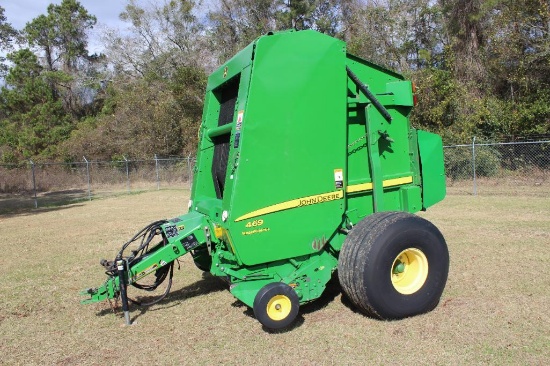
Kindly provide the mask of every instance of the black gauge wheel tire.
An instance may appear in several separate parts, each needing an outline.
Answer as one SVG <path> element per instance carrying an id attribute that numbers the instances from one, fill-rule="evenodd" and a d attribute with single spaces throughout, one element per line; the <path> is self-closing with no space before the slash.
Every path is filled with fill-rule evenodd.
<path id="1" fill-rule="evenodd" d="M 281 282 L 270 283 L 261 288 L 255 297 L 253 309 L 256 319 L 265 327 L 271 329 L 281 329 L 286 327 L 293 323 L 297 316 L 299 311 L 299 298 L 293 288 L 286 284 Z"/>

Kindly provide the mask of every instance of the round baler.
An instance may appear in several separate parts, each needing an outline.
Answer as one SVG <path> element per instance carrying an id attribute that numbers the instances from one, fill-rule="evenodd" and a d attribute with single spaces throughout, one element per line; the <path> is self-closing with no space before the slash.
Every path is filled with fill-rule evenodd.
<path id="1" fill-rule="evenodd" d="M 188 214 L 152 223 L 126 243 L 113 261 L 102 261 L 109 277 L 102 286 L 84 291 L 87 303 L 121 297 L 126 323 L 130 323 L 127 289 L 153 290 L 168 280 L 162 299 L 169 292 L 175 259 L 189 253 L 199 269 L 225 279 L 232 294 L 252 309 L 258 321 L 268 329 L 279 329 L 291 325 L 299 313 L 299 307 L 320 297 L 336 271 L 344 294 L 361 312 L 383 319 L 398 319 L 429 311 L 437 305 L 447 280 L 449 257 L 444 237 L 433 224 L 414 214 L 442 200 L 445 195 L 445 180 L 441 137 L 434 134 L 412 128 L 408 118 L 415 102 L 414 85 L 399 74 L 349 54 L 343 41 L 309 30 L 273 33 L 260 37 L 212 73 L 208 80 Z"/>

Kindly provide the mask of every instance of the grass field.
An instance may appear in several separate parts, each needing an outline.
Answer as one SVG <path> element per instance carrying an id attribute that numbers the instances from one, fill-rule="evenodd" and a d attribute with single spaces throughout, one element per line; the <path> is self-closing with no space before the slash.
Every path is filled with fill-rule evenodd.
<path id="1" fill-rule="evenodd" d="M 186 211 L 188 191 L 166 190 L 105 199 L 0 216 L 1 257 L 0 298 L 0 363 L 8 365 L 157 364 L 217 365 L 260 365 L 275 364 L 298 365 L 467 365 L 476 364 L 545 365 L 550 357 L 550 328 L 549 305 L 550 267 L 547 262 L 550 245 L 550 196 L 508 195 L 477 196 L 454 194 L 422 215 L 437 225 L 446 237 L 450 249 L 451 263 L 448 283 L 439 306 L 431 313 L 399 321 L 380 321 L 358 314 L 341 294 L 337 281 L 331 285 L 323 298 L 302 308 L 299 320 L 291 330 L 277 333 L 266 333 L 247 307 L 236 301 L 219 280 L 196 270 L 189 257 L 183 257 L 181 270 L 175 272 L 172 293 L 161 303 L 145 310 L 132 308 L 133 326 L 125 327 L 120 314 L 114 315 L 108 303 L 80 306 L 79 290 L 101 284 L 106 277 L 98 263 L 101 258 L 112 259 L 122 244 L 149 222 L 178 215 Z"/>

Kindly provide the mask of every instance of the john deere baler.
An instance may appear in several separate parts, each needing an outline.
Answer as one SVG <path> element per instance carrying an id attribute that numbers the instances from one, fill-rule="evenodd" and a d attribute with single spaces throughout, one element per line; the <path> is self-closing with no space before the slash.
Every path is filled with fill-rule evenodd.
<path id="1" fill-rule="evenodd" d="M 320 297 L 336 270 L 344 294 L 363 312 L 384 319 L 397 319 L 429 311 L 436 306 L 446 283 L 449 261 L 445 240 L 437 228 L 413 213 L 424 209 L 445 198 L 445 182 L 442 145 L 440 136 L 411 128 L 408 117 L 415 103 L 412 83 L 398 74 L 348 54 L 344 42 L 310 30 L 263 35 L 216 70 L 208 80 L 188 214 L 152 223 L 126 243 L 113 261 L 102 261 L 109 277 L 101 287 L 86 290 L 87 303 L 120 297 L 129 324 L 127 288 L 155 288 L 167 278 L 171 281 L 174 261 L 189 252 L 199 268 L 227 280 L 231 294 L 253 309 L 255 316 L 267 328 L 274 329 L 289 326 L 297 316 L 300 306 Z M 141 279 L 153 275 L 155 280 L 145 287 Z"/>

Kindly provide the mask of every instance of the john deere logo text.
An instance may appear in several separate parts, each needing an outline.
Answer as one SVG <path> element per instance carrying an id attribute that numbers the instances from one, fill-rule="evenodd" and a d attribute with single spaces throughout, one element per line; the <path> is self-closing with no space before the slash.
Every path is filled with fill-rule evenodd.
<path id="1" fill-rule="evenodd" d="M 323 194 L 322 194 L 315 196 L 311 196 L 299 199 L 299 207 L 316 204 L 331 201 L 340 199 L 344 196 L 342 191 L 337 191 L 339 192 L 334 192 Z"/>

